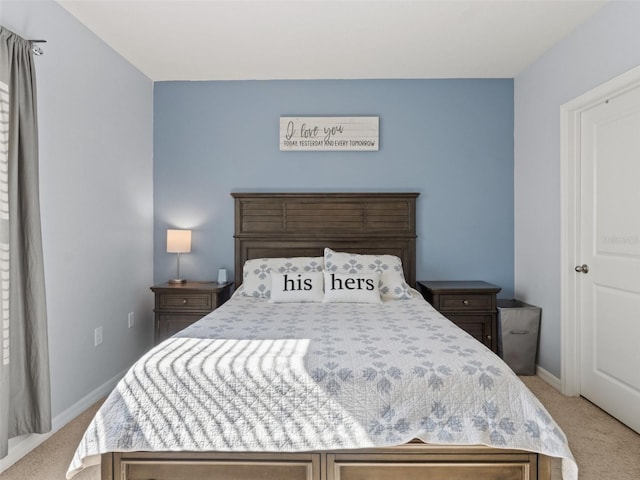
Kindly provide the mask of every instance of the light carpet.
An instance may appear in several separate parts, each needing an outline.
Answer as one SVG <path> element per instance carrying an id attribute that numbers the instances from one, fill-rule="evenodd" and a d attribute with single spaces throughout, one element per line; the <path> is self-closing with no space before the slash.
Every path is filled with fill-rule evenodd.
<path id="1" fill-rule="evenodd" d="M 538 377 L 520 377 L 544 405 L 568 436 L 570 446 L 580 469 L 579 480 L 640 480 L 640 436 L 583 398 L 564 396 Z M 83 433 L 98 407 L 99 403 L 93 406 L 11 467 L 0 475 L 0 480 L 64 480 L 67 468 Z M 88 468 L 76 476 L 73 480 L 99 480 L 99 468 Z M 560 462 L 553 459 L 552 480 L 560 480 Z"/>
<path id="2" fill-rule="evenodd" d="M 580 480 L 640 480 L 640 435 L 624 425 L 593 404 L 581 397 L 567 397 L 536 376 L 522 376 L 521 379 L 540 400 L 568 437 L 570 447 L 578 464 Z M 552 480 L 561 479 L 559 461 L 553 460 Z"/>

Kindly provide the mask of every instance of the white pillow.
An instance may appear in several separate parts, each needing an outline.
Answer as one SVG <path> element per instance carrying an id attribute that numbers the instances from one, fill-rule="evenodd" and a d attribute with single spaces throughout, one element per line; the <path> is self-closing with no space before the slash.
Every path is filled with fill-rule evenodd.
<path id="1" fill-rule="evenodd" d="M 366 255 L 332 251 L 329 247 L 324 249 L 324 264 L 326 272 L 345 273 L 380 273 L 380 282 L 379 289 L 381 298 L 385 300 L 396 299 L 408 299 L 412 298 L 411 289 L 405 280 L 401 260 L 399 257 L 392 255 Z"/>
<path id="2" fill-rule="evenodd" d="M 292 257 L 290 258 L 264 258 L 247 260 L 243 267 L 243 283 L 241 289 L 241 294 L 245 296 L 261 298 L 270 298 L 271 286 L 271 272 L 282 273 L 292 273 L 323 272 L 323 257 Z"/>
<path id="3" fill-rule="evenodd" d="M 323 286 L 323 272 L 293 273 L 276 273 L 271 271 L 271 293 L 269 302 L 274 303 L 301 302 L 322 302 L 324 297 Z"/>
<path id="4" fill-rule="evenodd" d="M 325 289 L 324 298 L 324 302 L 374 303 L 381 303 L 380 293 L 378 287 L 381 276 L 377 273 L 354 273 L 344 274 L 324 271 L 324 278 Z"/>

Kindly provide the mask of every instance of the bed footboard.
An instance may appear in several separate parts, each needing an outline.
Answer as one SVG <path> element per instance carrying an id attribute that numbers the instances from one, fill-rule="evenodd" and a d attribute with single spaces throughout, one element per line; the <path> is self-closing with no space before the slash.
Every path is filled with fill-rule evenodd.
<path id="1" fill-rule="evenodd" d="M 381 480 L 414 479 L 428 480 L 446 478 L 454 478 L 458 480 L 551 480 L 550 459 L 544 455 L 514 450 L 500 450 L 482 446 L 462 447 L 447 447 L 413 443 L 396 447 L 365 450 L 307 453 L 196 453 L 152 452 L 111 453 L 102 455 L 101 480 L 140 480 L 144 479 L 165 480 L 222 480 L 230 478 L 241 480 Z"/>

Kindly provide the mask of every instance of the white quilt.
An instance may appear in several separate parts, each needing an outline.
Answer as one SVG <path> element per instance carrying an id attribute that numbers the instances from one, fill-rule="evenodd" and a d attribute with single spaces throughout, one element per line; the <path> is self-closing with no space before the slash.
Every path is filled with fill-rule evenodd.
<path id="1" fill-rule="evenodd" d="M 88 428 L 67 471 L 67 479 L 90 464 L 98 464 L 100 454 L 113 451 L 184 451 L 285 452 L 362 448 L 398 445 L 416 438 L 429 443 L 470 445 L 478 444 L 527 450 L 562 458 L 564 479 L 576 480 L 578 471 L 564 434 L 536 398 L 496 355 L 435 311 L 422 298 L 388 301 L 381 304 L 294 303 L 280 304 L 238 295 L 203 319 L 150 351 L 131 368 L 102 406 Z"/>

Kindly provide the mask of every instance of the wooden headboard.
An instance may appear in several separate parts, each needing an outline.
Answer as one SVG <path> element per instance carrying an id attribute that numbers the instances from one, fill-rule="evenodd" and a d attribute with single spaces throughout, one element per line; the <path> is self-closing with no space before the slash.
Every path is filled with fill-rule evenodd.
<path id="1" fill-rule="evenodd" d="M 311 256 L 322 256 L 325 247 L 344 252 L 367 254 L 392 254 L 401 258 L 407 283 L 414 287 L 416 282 L 416 200 L 419 193 L 231 193 L 235 200 L 235 281 L 236 289 L 242 282 L 242 268 L 246 260 L 257 258 Z"/>

